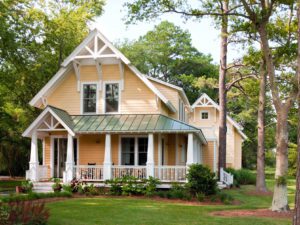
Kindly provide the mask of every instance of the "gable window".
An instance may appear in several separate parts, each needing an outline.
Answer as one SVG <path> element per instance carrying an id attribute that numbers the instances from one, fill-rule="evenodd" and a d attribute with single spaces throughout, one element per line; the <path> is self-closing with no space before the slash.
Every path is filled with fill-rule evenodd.
<path id="1" fill-rule="evenodd" d="M 83 84 L 82 88 L 83 92 L 82 101 L 82 112 L 85 113 L 96 113 L 97 109 L 97 84 L 93 83 L 89 83 L 91 84 Z"/>
<path id="2" fill-rule="evenodd" d="M 106 83 L 105 86 L 105 113 L 115 113 L 119 112 L 119 83 Z"/>
<path id="3" fill-rule="evenodd" d="M 205 120 L 209 119 L 209 113 L 206 111 L 202 111 L 201 114 L 201 119 Z"/>

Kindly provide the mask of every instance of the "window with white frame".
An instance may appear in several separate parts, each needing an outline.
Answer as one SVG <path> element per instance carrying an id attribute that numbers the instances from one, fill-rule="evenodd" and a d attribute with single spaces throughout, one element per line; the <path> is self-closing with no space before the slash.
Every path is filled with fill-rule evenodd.
<path id="1" fill-rule="evenodd" d="M 95 83 L 88 83 L 82 85 L 82 112 L 85 113 L 96 113 L 97 111 L 97 84 Z"/>
<path id="2" fill-rule="evenodd" d="M 184 121 L 185 121 L 185 110 L 184 103 L 180 98 L 179 101 L 179 120 Z"/>
<path id="3" fill-rule="evenodd" d="M 148 138 L 146 137 L 122 137 L 121 140 L 121 165 L 146 165 L 147 161 L 148 142 Z"/>
<path id="4" fill-rule="evenodd" d="M 209 115 L 208 111 L 201 111 L 201 119 L 204 120 L 208 120 L 209 119 Z"/>
<path id="5" fill-rule="evenodd" d="M 106 83 L 105 86 L 105 113 L 115 113 L 119 112 L 119 83 Z"/>

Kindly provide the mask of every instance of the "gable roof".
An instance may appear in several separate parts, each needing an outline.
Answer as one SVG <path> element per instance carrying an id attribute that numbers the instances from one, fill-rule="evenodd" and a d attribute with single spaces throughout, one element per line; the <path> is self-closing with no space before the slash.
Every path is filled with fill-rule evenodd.
<path id="1" fill-rule="evenodd" d="M 44 118 L 49 114 L 50 114 L 72 135 L 73 136 L 75 136 L 75 134 L 73 130 L 74 126 L 72 119 L 67 112 L 61 109 L 51 106 L 48 105 L 42 112 L 30 125 L 23 133 L 22 136 L 25 137 L 30 137 L 32 131 L 42 123 Z"/>
<path id="2" fill-rule="evenodd" d="M 154 78 L 150 76 L 147 75 L 146 77 L 150 80 L 161 84 L 177 90 L 180 94 L 185 102 L 188 106 L 189 107 L 190 107 L 190 103 L 183 88 L 180 87 L 169 83 L 156 78 Z"/>
<path id="3" fill-rule="evenodd" d="M 193 103 L 192 107 L 193 109 L 197 107 L 213 107 L 220 111 L 220 108 L 218 104 L 214 101 L 205 93 L 204 93 Z M 243 128 L 240 124 L 236 122 L 233 118 L 227 115 L 227 120 L 236 128 L 238 132 L 243 138 L 243 139 L 247 139 L 247 136 L 242 132 Z"/>
<path id="4" fill-rule="evenodd" d="M 43 102 L 42 98 L 48 96 L 52 89 L 61 81 L 64 76 L 68 72 L 72 69 L 72 61 L 90 59 L 95 60 L 106 60 L 109 58 L 113 58 L 119 60 L 127 66 L 153 93 L 161 99 L 164 104 L 168 107 L 170 111 L 175 113 L 177 110 L 167 98 L 149 81 L 145 75 L 140 72 L 137 68 L 133 66 L 129 60 L 116 48 L 112 44 L 98 29 L 95 29 L 89 33 L 89 34 L 75 49 L 64 61 L 61 65 L 60 69 L 52 78 L 32 99 L 29 104 L 32 106 L 39 106 Z"/>

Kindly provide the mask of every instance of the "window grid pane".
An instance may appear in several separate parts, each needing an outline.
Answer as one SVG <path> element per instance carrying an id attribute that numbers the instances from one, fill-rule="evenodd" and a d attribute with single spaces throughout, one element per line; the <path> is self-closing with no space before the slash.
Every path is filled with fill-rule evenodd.
<path id="1" fill-rule="evenodd" d="M 97 85 L 95 84 L 84 84 L 83 87 L 83 112 L 86 113 L 94 113 L 96 112 L 96 108 L 97 94 L 96 95 L 97 89 Z"/>
<path id="2" fill-rule="evenodd" d="M 113 84 L 106 84 L 105 89 L 105 112 L 109 112 L 107 113 L 114 112 L 118 112 L 119 108 L 119 84 L 115 83 L 111 83 Z"/>

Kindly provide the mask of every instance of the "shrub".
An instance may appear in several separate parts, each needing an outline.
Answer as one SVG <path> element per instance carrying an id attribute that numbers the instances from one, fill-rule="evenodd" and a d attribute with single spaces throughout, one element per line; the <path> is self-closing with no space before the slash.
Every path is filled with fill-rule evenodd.
<path id="1" fill-rule="evenodd" d="M 131 176 L 124 176 L 122 179 L 122 194 L 125 195 L 137 195 L 144 194 L 144 185 L 138 182 L 138 178 Z"/>
<path id="2" fill-rule="evenodd" d="M 203 202 L 205 199 L 205 195 L 202 193 L 198 193 L 197 192 L 196 197 L 199 202 Z"/>
<path id="3" fill-rule="evenodd" d="M 73 187 L 72 189 L 71 185 L 65 184 L 67 185 L 62 185 L 62 188 L 64 192 L 67 192 L 72 193 L 73 191 Z"/>
<path id="4" fill-rule="evenodd" d="M 98 189 L 92 184 L 88 185 L 90 186 L 87 186 L 86 190 L 86 194 L 91 195 L 98 195 L 99 193 Z"/>
<path id="5" fill-rule="evenodd" d="M 242 169 L 236 170 L 232 168 L 228 168 L 224 170 L 230 173 L 234 176 L 234 185 L 237 186 L 242 185 L 255 184 L 256 182 L 256 176 L 251 171 L 246 169 Z"/>
<path id="6" fill-rule="evenodd" d="M 112 195 L 121 195 L 122 193 L 122 179 L 120 178 L 114 178 L 116 179 L 106 180 L 105 183 L 110 185 L 109 194 Z"/>
<path id="7" fill-rule="evenodd" d="M 81 182 L 75 178 L 71 181 L 70 185 L 72 189 L 72 192 L 75 193 L 79 192 L 79 188 L 81 187 L 82 183 L 83 182 Z"/>
<path id="8" fill-rule="evenodd" d="M 7 206 L 0 202 L 0 225 L 8 225 L 9 210 Z"/>
<path id="9" fill-rule="evenodd" d="M 288 153 L 288 164 L 289 166 L 288 171 L 288 175 L 295 177 L 297 172 L 297 145 L 292 143 L 289 143 L 288 148 L 289 148 Z"/>
<path id="10" fill-rule="evenodd" d="M 225 204 L 231 204 L 234 199 L 232 196 L 224 192 L 220 192 L 219 191 L 218 196 L 221 202 L 223 202 Z"/>
<path id="11" fill-rule="evenodd" d="M 10 203 L 9 206 L 9 213 L 8 220 L 9 224 L 15 224 L 30 225 L 34 224 L 35 225 L 43 225 L 47 224 L 47 221 L 49 217 L 49 210 L 45 208 L 45 204 L 44 203 L 40 203 L 28 201 L 29 202 L 22 202 Z"/>
<path id="12" fill-rule="evenodd" d="M 54 180 L 54 184 L 52 186 L 53 191 L 56 192 L 60 192 L 62 188 L 62 186 L 60 182 L 60 180 L 55 178 Z"/>
<path id="13" fill-rule="evenodd" d="M 145 187 L 144 185 L 145 190 L 145 192 L 144 190 L 146 196 L 153 196 L 157 190 L 157 185 L 161 184 L 160 183 L 159 179 L 155 178 L 151 176 L 150 175 L 149 179 L 146 179 L 145 182 Z"/>
<path id="14" fill-rule="evenodd" d="M 206 195 L 211 195 L 216 193 L 217 189 L 217 182 L 215 178 L 215 174 L 213 172 L 212 173 L 208 167 L 198 164 L 194 164 L 189 167 L 189 168 L 187 176 L 188 184 L 187 184 L 193 194 L 200 193 L 202 193 Z"/>
<path id="15" fill-rule="evenodd" d="M 173 183 L 171 189 L 166 193 L 167 198 L 174 199 L 191 200 L 192 197 L 189 191 L 189 189 L 182 185 L 177 183 Z"/>
<path id="16" fill-rule="evenodd" d="M 32 192 L 33 187 L 33 183 L 31 181 L 27 180 L 25 182 L 24 180 L 21 184 L 21 189 L 23 193 L 28 193 Z"/>
<path id="17" fill-rule="evenodd" d="M 162 198 L 166 198 L 167 196 L 168 191 L 158 191 L 157 190 L 156 195 Z"/>
<path id="18" fill-rule="evenodd" d="M 25 195 L 13 195 L 5 197 L 4 196 L 1 200 L 4 202 L 12 202 L 25 201 L 39 199 L 47 198 L 60 197 L 72 197 L 72 194 L 68 192 L 63 192 L 45 193 L 37 193 L 33 192 Z"/>

